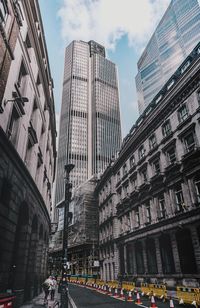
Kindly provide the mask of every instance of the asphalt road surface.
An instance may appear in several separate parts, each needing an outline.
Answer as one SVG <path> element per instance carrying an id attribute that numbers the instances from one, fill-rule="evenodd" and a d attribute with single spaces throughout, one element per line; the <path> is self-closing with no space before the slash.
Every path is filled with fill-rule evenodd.
<path id="1" fill-rule="evenodd" d="M 119 307 L 124 308 L 122 307 L 149 308 L 151 305 L 150 301 L 147 297 L 143 297 L 141 298 L 142 304 L 140 305 L 135 305 L 136 295 L 133 296 L 134 301 L 132 302 L 123 301 L 112 297 L 111 296 L 100 293 L 95 290 L 93 290 L 89 289 L 84 286 L 80 286 L 71 284 L 69 284 L 69 296 L 72 300 L 71 299 L 72 304 L 71 308 L 91 308 L 89 307 L 96 308 L 115 308 Z M 160 300 L 156 300 L 156 306 L 159 308 L 170 308 L 169 301 L 167 301 L 164 303 Z M 175 308 L 179 306 L 180 307 L 179 305 L 175 305 L 174 304 Z"/>

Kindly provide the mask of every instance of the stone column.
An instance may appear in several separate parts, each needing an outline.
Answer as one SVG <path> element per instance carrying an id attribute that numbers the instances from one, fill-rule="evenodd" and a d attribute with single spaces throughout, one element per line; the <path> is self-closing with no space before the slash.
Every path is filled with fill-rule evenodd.
<path id="1" fill-rule="evenodd" d="M 133 272 L 135 276 L 137 273 L 137 268 L 136 259 L 135 246 L 136 245 L 132 244 L 133 259 Z"/>
<path id="2" fill-rule="evenodd" d="M 181 268 L 179 256 L 177 244 L 176 237 L 174 233 L 173 233 L 171 234 L 170 235 L 171 239 L 171 243 L 173 255 L 175 268 L 175 272 L 178 274 L 182 273 L 181 272 Z"/>
<path id="3" fill-rule="evenodd" d="M 145 273 L 148 273 L 148 269 L 147 258 L 146 247 L 145 240 L 143 240 L 141 241 L 143 250 L 143 255 L 144 267 Z"/>
<path id="4" fill-rule="evenodd" d="M 188 185 L 190 184 L 186 183 L 186 179 L 185 181 L 182 185 L 182 189 L 184 201 L 185 206 L 184 210 L 189 210 L 189 208 L 190 208 L 192 204 L 191 200 L 190 191 Z"/>
<path id="5" fill-rule="evenodd" d="M 127 272 L 127 246 L 128 245 L 124 244 L 124 270 L 126 274 Z"/>
<path id="6" fill-rule="evenodd" d="M 157 263 L 158 275 L 159 275 L 163 274 L 162 269 L 162 261 L 160 251 L 159 239 L 157 236 L 155 239 L 156 258 Z"/>

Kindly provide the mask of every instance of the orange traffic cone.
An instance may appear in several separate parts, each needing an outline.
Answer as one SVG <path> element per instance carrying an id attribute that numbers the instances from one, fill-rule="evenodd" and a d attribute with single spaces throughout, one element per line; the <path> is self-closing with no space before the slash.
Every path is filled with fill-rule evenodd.
<path id="1" fill-rule="evenodd" d="M 138 291 L 137 293 L 136 300 L 135 304 L 142 304 L 140 297 L 140 295 Z"/>
<path id="2" fill-rule="evenodd" d="M 170 297 L 170 308 L 174 308 L 174 304 L 172 299 Z"/>
<path id="3" fill-rule="evenodd" d="M 110 286 L 108 290 L 108 295 L 111 296 L 112 294 L 112 288 Z"/>
<path id="4" fill-rule="evenodd" d="M 157 308 L 154 297 L 152 294 L 151 299 L 151 306 L 149 307 L 153 308 Z"/>
<path id="5" fill-rule="evenodd" d="M 114 297 L 119 297 L 118 293 L 118 289 L 116 287 L 115 290 Z"/>
<path id="6" fill-rule="evenodd" d="M 129 290 L 128 295 L 127 301 L 132 302 L 133 300 L 132 296 L 132 292 L 130 291 Z"/>
<path id="7" fill-rule="evenodd" d="M 125 299 L 124 293 L 122 288 L 120 292 L 120 297 L 121 299 Z"/>

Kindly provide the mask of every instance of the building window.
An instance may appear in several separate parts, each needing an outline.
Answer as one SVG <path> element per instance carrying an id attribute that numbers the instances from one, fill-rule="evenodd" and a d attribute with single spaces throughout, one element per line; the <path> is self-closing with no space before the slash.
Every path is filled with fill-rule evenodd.
<path id="1" fill-rule="evenodd" d="M 139 227 L 140 225 L 140 221 L 139 208 L 137 207 L 135 211 L 135 220 L 136 226 L 134 227 Z"/>
<path id="2" fill-rule="evenodd" d="M 146 183 L 148 181 L 147 174 L 147 170 L 146 169 L 142 171 L 141 170 L 142 180 L 143 178 L 143 183 Z"/>
<path id="3" fill-rule="evenodd" d="M 197 176 L 197 178 L 196 176 L 194 180 L 197 197 L 197 200 L 199 204 L 200 202 L 200 175 Z"/>
<path id="4" fill-rule="evenodd" d="M 162 129 L 163 137 L 166 137 L 170 135 L 171 131 L 171 127 L 170 120 L 168 120 L 163 124 Z"/>
<path id="5" fill-rule="evenodd" d="M 137 179 L 136 178 L 132 178 L 131 180 L 131 184 L 134 191 L 137 187 Z"/>
<path id="6" fill-rule="evenodd" d="M 120 177 L 120 171 L 118 171 L 117 176 L 117 182 L 119 182 L 121 178 Z"/>
<path id="7" fill-rule="evenodd" d="M 122 191 L 120 187 L 120 190 L 118 192 L 118 198 L 120 202 L 122 198 Z"/>
<path id="8" fill-rule="evenodd" d="M 184 207 L 184 200 L 182 190 L 181 184 L 179 184 L 175 189 L 175 195 L 176 207 L 176 211 L 181 212 L 179 211 L 183 211 Z"/>
<path id="9" fill-rule="evenodd" d="M 127 165 L 125 163 L 123 166 L 123 176 L 127 174 Z"/>
<path id="10" fill-rule="evenodd" d="M 139 153 L 139 159 L 141 159 L 145 157 L 145 149 L 143 145 L 139 148 L 138 155 Z"/>
<path id="11" fill-rule="evenodd" d="M 179 108 L 178 113 L 179 122 L 182 122 L 186 120 L 188 116 L 188 110 L 185 104 L 183 105 Z"/>
<path id="12" fill-rule="evenodd" d="M 151 213 L 150 202 L 148 202 L 145 204 L 146 210 L 146 223 L 149 224 L 151 223 Z"/>
<path id="13" fill-rule="evenodd" d="M 190 60 L 188 60 L 182 67 L 180 71 L 181 71 L 181 74 L 183 74 L 187 69 L 190 65 Z"/>
<path id="14" fill-rule="evenodd" d="M 166 213 L 165 204 L 164 194 L 162 194 L 158 197 L 159 211 L 159 218 L 161 218 L 161 219 L 166 217 Z"/>
<path id="15" fill-rule="evenodd" d="M 159 159 L 158 159 L 154 161 L 153 164 L 154 173 L 155 175 L 160 173 L 160 163 Z"/>
<path id="16" fill-rule="evenodd" d="M 176 156 L 175 147 L 173 147 L 168 150 L 167 151 L 167 155 L 169 164 L 172 164 L 176 162 Z"/>
<path id="17" fill-rule="evenodd" d="M 7 4 L 5 0 L 0 0 L 0 22 L 5 23 L 7 14 L 8 14 L 8 9 Z"/>
<path id="18" fill-rule="evenodd" d="M 198 91 L 197 92 L 197 99 L 199 106 L 200 104 L 200 90 Z"/>
<path id="19" fill-rule="evenodd" d="M 151 150 L 155 148 L 157 144 L 156 137 L 154 133 L 149 139 L 149 145 Z"/>
<path id="20" fill-rule="evenodd" d="M 20 120 L 20 115 L 14 105 L 12 111 L 12 112 L 9 123 L 7 130 L 7 133 L 8 137 L 15 146 L 17 143 L 18 132 L 19 128 Z"/>
<path id="21" fill-rule="evenodd" d="M 190 132 L 189 134 L 184 137 L 184 141 L 185 147 L 187 152 L 193 151 L 195 147 L 195 143 L 194 132 Z"/>
<path id="22" fill-rule="evenodd" d="M 131 156 L 130 161 L 130 168 L 134 166 L 135 164 L 135 157 L 133 156 Z"/>
<path id="23" fill-rule="evenodd" d="M 27 72 L 24 64 L 23 61 L 22 61 L 18 77 L 17 85 L 20 91 L 20 93 L 23 97 L 24 96 L 26 91 L 27 77 Z"/>
<path id="24" fill-rule="evenodd" d="M 124 193 L 125 198 L 128 194 L 129 193 L 128 188 L 128 184 L 123 187 Z"/>

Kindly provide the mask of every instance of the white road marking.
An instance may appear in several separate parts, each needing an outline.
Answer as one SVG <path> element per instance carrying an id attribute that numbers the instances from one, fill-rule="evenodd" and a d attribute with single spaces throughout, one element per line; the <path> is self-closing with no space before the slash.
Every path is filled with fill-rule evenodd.
<path id="1" fill-rule="evenodd" d="M 140 304 L 135 304 L 141 307 L 148 308 L 150 307 Z"/>
<path id="2" fill-rule="evenodd" d="M 70 304 L 72 307 L 73 308 L 77 308 L 76 304 L 75 303 L 69 293 L 68 292 L 68 297 Z"/>

